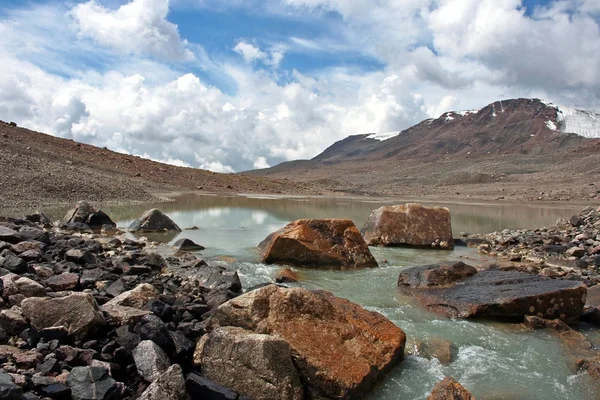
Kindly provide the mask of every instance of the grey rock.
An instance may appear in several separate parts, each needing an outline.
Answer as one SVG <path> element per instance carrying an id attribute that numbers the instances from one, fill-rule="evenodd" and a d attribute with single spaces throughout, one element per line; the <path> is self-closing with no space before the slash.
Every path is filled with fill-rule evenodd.
<path id="1" fill-rule="evenodd" d="M 88 264 L 94 263 L 95 259 L 94 255 L 90 252 L 86 250 L 76 249 L 69 249 L 65 254 L 65 260 L 68 261 L 83 265 Z"/>
<path id="2" fill-rule="evenodd" d="M 19 386 L 15 384 L 9 374 L 5 373 L 4 371 L 0 370 L 0 399 L 7 400 L 21 400 L 22 390 Z"/>
<path id="3" fill-rule="evenodd" d="M 190 399 L 186 392 L 185 382 L 181 368 L 178 364 L 174 364 L 162 375 L 147 388 L 137 400 L 183 400 Z"/>
<path id="4" fill-rule="evenodd" d="M 129 228 L 132 231 L 157 232 L 155 231 L 175 231 L 180 232 L 181 230 L 178 225 L 173 222 L 169 217 L 157 209 L 152 209 L 147 211 L 137 220 L 132 223 Z"/>
<path id="5" fill-rule="evenodd" d="M 0 266 L 5 269 L 16 274 L 24 274 L 27 270 L 27 262 L 21 258 L 9 252 L 9 253 L 5 255 L 3 260 Z"/>
<path id="6" fill-rule="evenodd" d="M 109 371 L 105 368 L 97 366 L 89 366 L 87 367 L 76 367 L 72 369 L 67 379 L 67 384 L 71 389 L 71 395 L 74 400 L 115 400 L 120 399 L 121 395 L 119 386 L 115 380 L 109 376 Z"/>
<path id="7" fill-rule="evenodd" d="M 0 241 L 11 243 L 17 243 L 23 240 L 23 237 L 16 231 L 6 227 L 0 225 Z"/>
<path id="8" fill-rule="evenodd" d="M 19 334 L 23 330 L 28 327 L 28 324 L 22 313 L 21 308 L 14 306 L 10 309 L 0 311 L 0 324 L 5 330 L 7 334 L 11 336 Z"/>
<path id="9" fill-rule="evenodd" d="M 169 359 L 165 352 L 155 343 L 149 340 L 143 340 L 132 352 L 136 367 L 140 375 L 148 382 L 153 382 L 166 372 L 170 365 Z"/>
<path id="10" fill-rule="evenodd" d="M 116 225 L 107 214 L 102 211 L 97 209 L 90 204 L 84 201 L 79 201 L 74 208 L 68 211 L 63 220 L 63 222 L 67 224 L 72 223 L 82 223 L 86 224 L 92 228 L 98 229 L 105 225 L 116 227 Z"/>
<path id="11" fill-rule="evenodd" d="M 19 292 L 26 297 L 44 297 L 46 294 L 46 290 L 43 286 L 36 282 L 30 279 L 25 277 L 21 277 L 15 281 L 15 283 Z"/>
<path id="12" fill-rule="evenodd" d="M 190 278 L 192 280 L 198 282 L 200 286 L 211 289 L 229 290 L 235 293 L 241 293 L 242 286 L 238 275 L 236 271 L 232 272 L 227 271 L 225 268 L 218 266 L 211 266 L 207 265 L 198 269 Z"/>

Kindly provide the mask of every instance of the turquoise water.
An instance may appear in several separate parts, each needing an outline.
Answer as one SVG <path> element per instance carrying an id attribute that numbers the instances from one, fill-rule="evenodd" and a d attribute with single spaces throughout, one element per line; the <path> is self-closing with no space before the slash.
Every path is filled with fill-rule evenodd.
<path id="1" fill-rule="evenodd" d="M 368 309 L 382 313 L 405 331 L 409 339 L 445 338 L 458 346 L 458 354 L 452 363 L 444 367 L 439 361 L 410 355 L 369 394 L 368 399 L 425 399 L 433 386 L 445 376 L 452 376 L 468 388 L 478 400 L 487 399 L 597 399 L 597 388 L 587 375 L 575 373 L 564 360 L 562 343 L 546 332 L 529 332 L 517 324 L 449 320 L 427 312 L 396 292 L 396 282 L 399 272 L 406 267 L 450 260 L 463 260 L 474 265 L 488 261 L 472 249 L 458 248 L 453 251 L 439 251 L 396 248 L 391 249 L 371 248 L 381 267 L 376 269 L 345 271 L 298 270 L 303 287 L 325 289 L 359 304 Z M 184 229 L 198 226 L 199 230 L 185 230 L 176 237 L 162 237 L 168 244 L 179 238 L 187 237 L 207 248 L 198 255 L 210 262 L 238 270 L 245 288 L 260 283 L 272 281 L 274 275 L 281 267 L 259 263 L 255 246 L 270 233 L 298 218 L 350 218 L 360 227 L 372 210 L 382 205 L 402 202 L 373 202 L 347 199 L 261 198 L 204 196 L 184 198 L 177 202 L 156 204 Z M 443 204 L 451 209 L 454 232 L 487 232 L 509 228 L 532 228 L 551 225 L 559 218 L 568 218 L 582 207 L 538 207 L 519 205 L 503 205 Z M 150 205 L 131 207 L 120 207 L 106 210 L 121 227 L 126 227 Z M 167 253 L 172 252 L 168 246 L 159 246 L 158 250 Z"/>

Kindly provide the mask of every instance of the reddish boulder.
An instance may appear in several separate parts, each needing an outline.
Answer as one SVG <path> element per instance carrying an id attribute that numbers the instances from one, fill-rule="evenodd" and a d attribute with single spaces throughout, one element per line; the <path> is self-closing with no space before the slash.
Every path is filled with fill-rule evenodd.
<path id="1" fill-rule="evenodd" d="M 268 236 L 258 247 L 262 257 L 262 262 L 269 263 L 278 263 L 309 267 L 348 268 L 377 267 L 377 263 L 360 233 L 352 221 L 341 219 L 302 219 L 293 222 Z"/>
<path id="2" fill-rule="evenodd" d="M 450 212 L 447 208 L 439 207 L 426 207 L 416 203 L 409 203 L 404 205 L 384 206 L 372 212 L 362 230 L 363 235 L 368 245 L 379 246 L 406 246 L 429 247 L 452 249 L 454 245 L 452 233 Z"/>
<path id="3" fill-rule="evenodd" d="M 434 387 L 430 395 L 429 394 L 428 400 L 476 400 L 467 389 L 454 379 L 450 377 L 446 377 Z"/>
<path id="4" fill-rule="evenodd" d="M 289 345 L 296 366 L 310 398 L 334 398 L 355 399 L 360 398 L 390 369 L 402 360 L 406 337 L 403 331 L 380 314 L 366 310 L 355 304 L 324 291 L 312 291 L 302 288 L 286 288 L 270 285 L 234 298 L 216 309 L 206 325 L 208 331 L 225 326 L 236 326 L 256 333 L 273 335 L 286 341 Z"/>

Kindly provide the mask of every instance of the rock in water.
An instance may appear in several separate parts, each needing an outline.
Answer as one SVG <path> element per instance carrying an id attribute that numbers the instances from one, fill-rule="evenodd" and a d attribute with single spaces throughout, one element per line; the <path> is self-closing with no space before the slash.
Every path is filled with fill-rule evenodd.
<path id="1" fill-rule="evenodd" d="M 69 210 L 63 219 L 63 223 L 67 224 L 78 223 L 83 223 L 94 229 L 99 229 L 104 225 L 109 225 L 116 228 L 116 225 L 107 214 L 102 211 L 97 209 L 90 204 L 84 201 L 79 201 L 73 209 Z"/>
<path id="2" fill-rule="evenodd" d="M 384 206 L 372 212 L 362 230 L 363 235 L 368 245 L 381 246 L 397 246 L 402 245 L 424 247 L 436 247 L 446 249 L 452 249 L 454 245 L 452 233 L 450 212 L 447 208 L 439 207 L 425 207 L 415 203 L 409 203 L 404 205 Z"/>
<path id="3" fill-rule="evenodd" d="M 428 398 L 428 400 L 475 400 L 471 393 L 458 382 L 450 377 L 446 377 L 434 387 L 431 393 Z"/>
<path id="4" fill-rule="evenodd" d="M 167 216 L 157 209 L 152 209 L 147 211 L 137 220 L 132 223 L 129 228 L 131 231 L 138 232 L 146 232 L 169 231 L 175 231 L 180 232 L 181 230 L 178 225 Z"/>
<path id="5" fill-rule="evenodd" d="M 105 368 L 97 366 L 90 367 L 76 367 L 72 369 L 67 379 L 67 384 L 71 390 L 71 395 L 74 400 L 117 400 L 121 398 L 119 386 L 116 381 L 109 376 L 109 371 Z"/>
<path id="6" fill-rule="evenodd" d="M 95 328 L 100 325 L 104 325 L 105 321 L 102 313 L 92 295 L 87 293 L 74 293 L 68 296 L 57 298 L 41 298 L 37 297 L 25 299 L 21 304 L 24 316 L 29 319 L 33 327 L 38 330 L 55 326 L 63 326 L 67 328 L 69 334 L 78 337 L 82 337 Z"/>
<path id="7" fill-rule="evenodd" d="M 270 335 L 258 334 L 238 327 L 222 327 L 214 330 L 202 338 L 194 355 L 194 362 L 201 365 L 203 376 L 226 387 L 230 388 L 245 396 L 257 400 L 302 400 L 304 396 L 299 375 L 292 362 L 292 357 L 289 344 L 284 340 Z"/>
<path id="8" fill-rule="evenodd" d="M 258 247 L 262 257 L 262 262 L 269 263 L 279 263 L 310 267 L 345 268 L 377 267 L 377 263 L 360 233 L 352 221 L 340 219 L 302 219 L 293 222 L 268 236 Z"/>
<path id="9" fill-rule="evenodd" d="M 415 267 L 404 270 L 399 276 L 398 285 L 401 291 L 408 295 L 416 297 L 431 311 L 453 318 L 495 317 L 500 318 L 522 318 L 527 315 L 534 315 L 548 319 L 560 319 L 566 322 L 573 322 L 579 319 L 582 313 L 586 298 L 586 286 L 581 282 L 565 280 L 554 280 L 542 276 L 525 274 L 520 272 L 491 269 L 474 273 L 474 268 L 462 263 L 456 263 L 451 265 L 434 265 Z"/>
<path id="10" fill-rule="evenodd" d="M 355 304 L 324 291 L 311 291 L 301 288 L 286 288 L 270 285 L 245 294 L 229 301 L 216 309 L 206 325 L 209 331 L 224 326 L 235 326 L 261 334 L 269 334 L 285 340 L 289 345 L 294 356 L 294 363 L 312 397 L 356 399 L 364 395 L 391 368 L 402 360 L 406 337 L 403 331 L 380 314 L 368 311 Z"/>
<path id="11" fill-rule="evenodd" d="M 186 238 L 184 238 L 176 241 L 173 245 L 176 251 L 182 251 L 180 252 L 191 251 L 198 251 L 203 250 L 206 248 L 202 246 L 197 244 L 191 240 Z"/>
<path id="12" fill-rule="evenodd" d="M 174 364 L 142 393 L 138 400 L 187 400 L 189 397 L 186 392 L 185 383 L 181 367 L 177 364 Z"/>

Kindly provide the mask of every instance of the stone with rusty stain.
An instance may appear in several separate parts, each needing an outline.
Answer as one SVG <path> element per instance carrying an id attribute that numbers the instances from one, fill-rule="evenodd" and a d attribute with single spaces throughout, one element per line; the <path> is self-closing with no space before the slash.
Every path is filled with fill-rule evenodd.
<path id="1" fill-rule="evenodd" d="M 288 264 L 297 266 L 335 268 L 352 268 L 377 267 L 377 263 L 360 233 L 352 221 L 341 219 L 302 219 L 293 222 L 268 236 L 258 247 L 261 254 L 262 262 Z"/>
<path id="2" fill-rule="evenodd" d="M 434 387 L 430 395 L 429 394 L 428 400 L 476 400 L 469 391 L 457 381 L 450 377 L 446 377 Z"/>
<path id="3" fill-rule="evenodd" d="M 375 246 L 402 246 L 433 247 L 450 249 L 454 247 L 451 224 L 451 218 L 449 210 L 444 207 L 426 207 L 416 203 L 410 203 L 403 205 L 385 206 L 373 211 L 361 231 L 367 244 Z"/>

